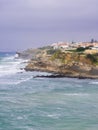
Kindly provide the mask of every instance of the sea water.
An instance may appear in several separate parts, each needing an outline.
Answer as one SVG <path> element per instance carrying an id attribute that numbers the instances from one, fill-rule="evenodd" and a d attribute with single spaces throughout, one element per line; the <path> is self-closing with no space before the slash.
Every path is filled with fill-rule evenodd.
<path id="1" fill-rule="evenodd" d="M 0 53 L 0 130 L 98 130 L 98 80 L 83 79 L 61 78 L 34 78 L 34 76 L 44 74 L 42 75 L 47 75 L 47 73 L 37 72 L 25 72 L 23 68 L 26 64 L 25 60 L 15 58 L 15 53 Z"/>

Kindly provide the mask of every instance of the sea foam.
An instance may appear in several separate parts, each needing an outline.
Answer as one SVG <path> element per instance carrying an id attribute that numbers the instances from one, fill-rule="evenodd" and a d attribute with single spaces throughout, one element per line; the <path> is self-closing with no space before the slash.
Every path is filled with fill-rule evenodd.
<path id="1" fill-rule="evenodd" d="M 20 73 L 25 71 L 23 70 L 25 69 L 23 69 L 26 63 L 26 61 L 25 60 L 16 58 L 16 55 L 12 55 L 14 56 L 7 56 L 3 57 L 0 61 L 0 77 L 7 75 L 10 75 L 15 74 L 20 72 Z"/>

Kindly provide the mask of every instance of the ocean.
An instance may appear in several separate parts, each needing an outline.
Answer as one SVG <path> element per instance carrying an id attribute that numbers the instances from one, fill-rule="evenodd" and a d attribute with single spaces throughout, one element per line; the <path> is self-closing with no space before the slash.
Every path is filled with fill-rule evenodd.
<path id="1" fill-rule="evenodd" d="M 0 53 L 0 130 L 98 130 L 98 80 L 85 79 L 65 78 L 34 78 L 34 76 L 39 75 L 47 75 L 50 73 L 40 72 L 25 72 L 24 68 L 26 64 L 27 64 L 25 60 L 19 59 L 18 60 L 15 54 L 16 53 L 2 52 L 4 53 Z"/>

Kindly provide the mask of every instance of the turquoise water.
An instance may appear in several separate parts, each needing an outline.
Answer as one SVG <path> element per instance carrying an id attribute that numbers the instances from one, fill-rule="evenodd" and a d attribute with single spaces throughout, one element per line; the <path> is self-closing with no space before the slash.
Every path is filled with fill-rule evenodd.
<path id="1" fill-rule="evenodd" d="M 83 80 L 67 78 L 62 78 L 58 79 L 58 78 L 53 79 L 49 78 L 33 78 L 34 75 L 42 74 L 41 72 L 26 72 L 24 71 L 20 72 L 18 67 L 22 65 L 22 61 L 13 59 L 7 57 L 7 59 L 1 61 L 2 63 L 0 66 L 1 68 L 6 67 L 3 62 L 8 62 L 12 65 L 13 71 L 9 68 L 7 74 L 7 70 L 4 74 L 4 76 L 1 69 L 0 73 L 0 130 L 98 130 L 98 80 Z M 17 65 L 15 65 L 11 63 L 15 63 Z M 48 73 L 43 73 L 43 74 L 47 74 Z M 9 67 L 8 65 L 7 68 Z M 14 68 L 16 67 L 17 69 Z M 12 72 L 14 71 L 15 73 Z"/>

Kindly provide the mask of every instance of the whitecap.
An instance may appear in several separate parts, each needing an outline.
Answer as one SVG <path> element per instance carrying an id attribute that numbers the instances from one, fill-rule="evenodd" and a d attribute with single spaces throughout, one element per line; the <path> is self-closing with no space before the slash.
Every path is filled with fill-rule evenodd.
<path id="1" fill-rule="evenodd" d="M 67 93 L 63 95 L 67 96 L 88 96 L 90 94 L 86 93 Z"/>
<path id="2" fill-rule="evenodd" d="M 92 81 L 94 82 L 90 82 L 89 84 L 98 84 L 98 81 Z"/>
<path id="3" fill-rule="evenodd" d="M 23 117 L 19 116 L 18 115 L 17 119 L 20 120 L 25 119 Z"/>
<path id="4" fill-rule="evenodd" d="M 22 78 L 18 80 L 13 81 L 13 79 L 11 82 L 11 78 L 9 82 L 9 80 L 0 81 L 0 84 L 5 85 L 17 85 L 30 80 L 31 78 L 32 80 L 32 76 L 28 78 Z"/>
<path id="5" fill-rule="evenodd" d="M 13 56 L 9 56 L 8 58 L 8 56 L 3 58 L 0 63 L 0 77 L 7 75 L 15 74 L 20 72 L 24 72 L 24 69 L 21 68 L 24 68 L 27 62 L 27 60 L 19 59 L 15 59 L 15 55 Z"/>
<path id="6" fill-rule="evenodd" d="M 49 114 L 46 116 L 54 119 L 57 119 L 62 115 L 58 114 Z"/>

